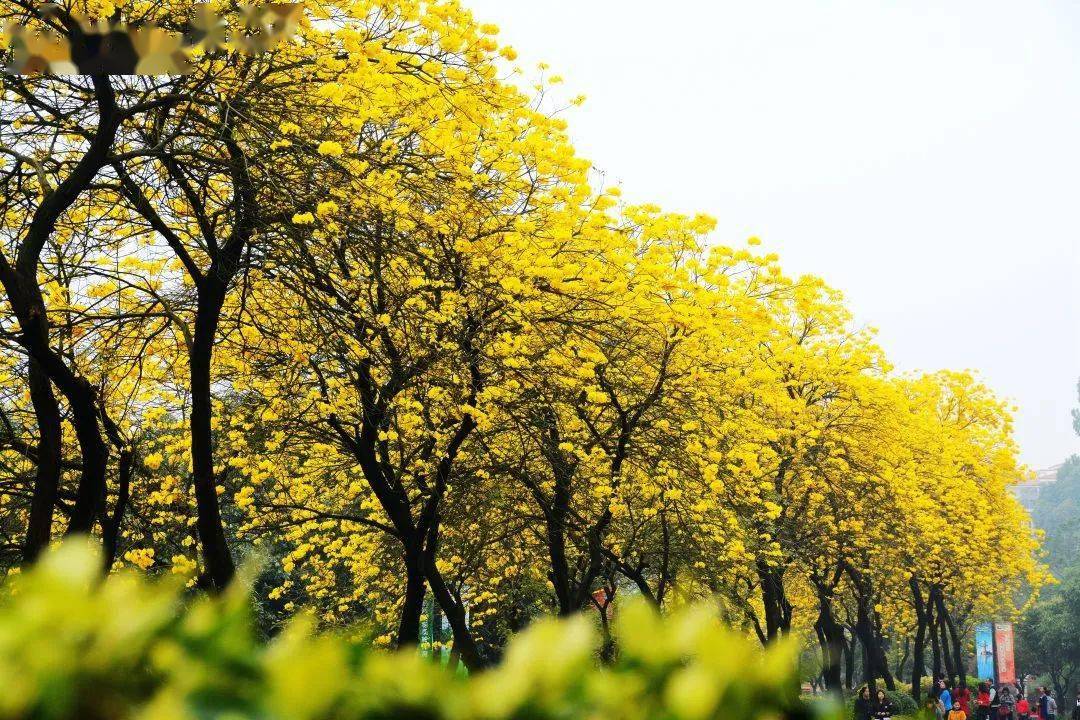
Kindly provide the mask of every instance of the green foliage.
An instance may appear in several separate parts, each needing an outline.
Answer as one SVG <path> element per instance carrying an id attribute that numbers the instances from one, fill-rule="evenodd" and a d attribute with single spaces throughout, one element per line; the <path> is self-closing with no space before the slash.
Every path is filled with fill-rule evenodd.
<path id="1" fill-rule="evenodd" d="M 897 691 L 885 691 L 893 703 L 899 715 L 913 715 L 917 713 L 919 708 L 909 692 Z"/>
<path id="2" fill-rule="evenodd" d="M 725 719 L 826 717 L 827 708 L 808 709 L 799 701 L 796 675 L 797 646 L 783 643 L 763 653 L 752 641 L 720 626 L 708 608 L 689 609 L 663 619 L 645 604 L 627 604 L 621 611 L 618 658 L 612 665 L 600 668 L 596 660 L 599 636 L 586 618 L 539 621 L 513 639 L 499 668 L 468 678 L 453 675 L 412 652 L 382 653 L 361 640 L 314 632 L 311 619 L 302 615 L 269 643 L 258 641 L 245 582 L 236 582 L 225 596 L 184 598 L 179 584 L 168 579 L 154 582 L 130 573 L 99 577 L 100 558 L 91 546 L 75 541 L 46 556 L 33 570 L 6 583 L 0 612 L 0 719 L 58 720 L 204 720 L 297 720 L 371 718 L 431 718 L 462 719 L 532 718 Z"/>
<path id="3" fill-rule="evenodd" d="M 1080 645 L 1076 639 L 1080 634 L 1080 568 L 1074 566 L 1063 577 L 1061 585 L 1045 595 L 1026 615 L 1019 627 L 1018 647 L 1020 664 L 1026 671 L 1047 675 L 1061 698 L 1071 690 L 1074 681 L 1080 674 Z"/>
<path id="4" fill-rule="evenodd" d="M 1073 420 L 1073 426 L 1076 433 L 1080 436 L 1080 409 L 1073 409 L 1071 412 Z M 1080 382 L 1078 382 L 1077 389 L 1077 393 L 1080 397 Z"/>
<path id="5" fill-rule="evenodd" d="M 1035 524 L 1046 531 L 1047 535 L 1044 544 L 1048 563 L 1056 575 L 1064 572 L 1075 563 L 1080 549 L 1080 456 L 1071 456 L 1059 469 L 1056 481 L 1044 487 L 1031 507 L 1031 515 Z"/>

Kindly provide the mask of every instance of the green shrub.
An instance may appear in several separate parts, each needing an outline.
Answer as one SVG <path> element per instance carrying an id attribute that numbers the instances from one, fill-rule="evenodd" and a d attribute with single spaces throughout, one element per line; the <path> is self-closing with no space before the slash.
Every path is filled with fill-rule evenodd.
<path id="1" fill-rule="evenodd" d="M 898 715 L 914 715 L 919 711 L 919 707 L 908 691 L 888 691 L 887 689 L 886 693 L 897 709 Z"/>
<path id="2" fill-rule="evenodd" d="M 99 579 L 100 560 L 88 545 L 70 542 L 44 558 L 33 570 L 6 583 L 0 607 L 0 718 L 46 720 L 347 720 L 363 718 L 499 719 L 611 718 L 675 720 L 826 717 L 828 708 L 804 706 L 798 699 L 795 645 L 783 644 L 764 652 L 746 638 L 721 628 L 706 609 L 689 610 L 662 619 L 646 606 L 629 604 L 621 610 L 618 659 L 609 667 L 598 667 L 595 658 L 599 638 L 586 618 L 540 621 L 512 640 L 501 666 L 468 678 L 452 675 L 414 652 L 383 653 L 341 636 L 315 633 L 310 618 L 301 615 L 279 636 L 266 644 L 255 639 L 250 599 L 241 581 L 221 598 L 198 597 L 185 603 L 179 584 L 123 573 Z"/>

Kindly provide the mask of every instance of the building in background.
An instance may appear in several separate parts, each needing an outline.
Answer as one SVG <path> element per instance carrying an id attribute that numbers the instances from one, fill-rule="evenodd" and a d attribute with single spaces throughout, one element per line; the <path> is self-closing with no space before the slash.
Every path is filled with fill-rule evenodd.
<path id="1" fill-rule="evenodd" d="M 1054 466 L 1036 471 L 1035 477 L 1013 486 L 1012 490 L 1023 506 L 1030 509 L 1038 497 L 1042 489 L 1056 481 L 1058 473 L 1063 464 L 1059 464 Z"/>

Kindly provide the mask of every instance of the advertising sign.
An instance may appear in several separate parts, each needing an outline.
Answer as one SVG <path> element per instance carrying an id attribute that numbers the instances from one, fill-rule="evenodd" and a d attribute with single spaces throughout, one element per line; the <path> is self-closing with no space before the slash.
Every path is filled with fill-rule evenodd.
<path id="1" fill-rule="evenodd" d="M 1016 683 L 1016 674 L 1014 656 L 1014 631 L 1011 623 L 994 623 L 995 639 L 995 650 L 998 670 L 997 681 L 1001 683 Z"/>
<path id="2" fill-rule="evenodd" d="M 975 632 L 975 645 L 978 677 L 983 680 L 993 679 L 995 675 L 994 628 L 991 623 L 984 623 L 977 626 Z"/>

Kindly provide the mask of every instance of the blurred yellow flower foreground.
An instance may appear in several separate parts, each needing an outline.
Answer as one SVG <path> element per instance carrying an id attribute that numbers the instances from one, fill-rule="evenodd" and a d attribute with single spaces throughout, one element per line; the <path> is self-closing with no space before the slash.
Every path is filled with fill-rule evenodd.
<path id="1" fill-rule="evenodd" d="M 246 582 L 236 582 L 224 596 L 186 598 L 176 577 L 152 581 L 141 575 L 123 572 L 102 578 L 100 553 L 88 544 L 75 540 L 50 553 L 33 569 L 6 582 L 0 607 L 0 712 L 2 718 L 99 719 L 256 718 L 290 720 L 365 718 L 782 718 L 811 717 L 799 704 L 792 646 L 780 644 L 766 651 L 721 626 L 704 605 L 662 618 L 644 603 L 626 605 L 616 629 L 617 660 L 603 667 L 598 660 L 600 636 L 585 617 L 538 622 L 511 641 L 503 662 L 491 671 L 470 677 L 455 676 L 411 651 L 393 654 L 370 649 L 366 643 L 312 632 L 313 624 L 302 614 L 282 634 L 265 643 L 255 633 Z"/>

